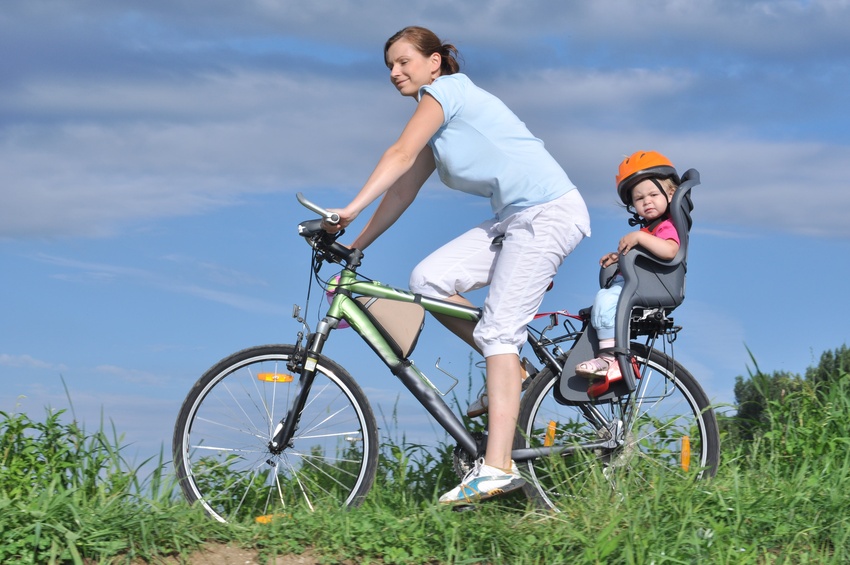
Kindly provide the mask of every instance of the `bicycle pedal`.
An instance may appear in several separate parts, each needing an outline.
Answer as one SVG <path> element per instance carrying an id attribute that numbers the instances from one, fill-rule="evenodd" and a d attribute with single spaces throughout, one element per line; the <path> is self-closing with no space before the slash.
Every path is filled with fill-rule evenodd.
<path id="1" fill-rule="evenodd" d="M 474 511 L 478 509 L 478 504 L 468 503 L 464 503 L 460 504 L 456 504 L 452 506 L 451 510 L 454 512 L 465 512 Z"/>

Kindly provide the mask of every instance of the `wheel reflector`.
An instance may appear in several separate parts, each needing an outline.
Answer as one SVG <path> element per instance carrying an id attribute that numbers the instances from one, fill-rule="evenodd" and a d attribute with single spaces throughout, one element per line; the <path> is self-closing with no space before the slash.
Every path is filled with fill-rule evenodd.
<path id="1" fill-rule="evenodd" d="M 690 465 L 691 450 L 689 436 L 682 436 L 681 457 L 680 463 L 682 468 L 686 473 L 689 469 Z"/>
<path id="2" fill-rule="evenodd" d="M 262 524 L 266 525 L 272 523 L 273 520 L 278 519 L 289 518 L 292 516 L 288 515 L 280 514 L 266 514 L 268 515 L 263 515 L 255 517 L 255 523 Z"/>
<path id="3" fill-rule="evenodd" d="M 545 435 L 544 444 L 545 447 L 551 447 L 554 443 L 555 436 L 556 422 L 555 421 L 549 421 Z"/>
<path id="4" fill-rule="evenodd" d="M 270 373 L 258 373 L 257 377 L 259 381 L 270 382 L 282 382 L 286 383 L 294 381 L 294 376 L 288 374 Z"/>

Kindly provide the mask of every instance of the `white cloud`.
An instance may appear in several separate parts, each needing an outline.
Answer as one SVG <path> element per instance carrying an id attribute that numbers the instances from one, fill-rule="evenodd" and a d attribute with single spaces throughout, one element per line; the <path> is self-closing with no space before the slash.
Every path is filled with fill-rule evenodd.
<path id="1" fill-rule="evenodd" d="M 145 371 L 112 365 L 102 365 L 95 368 L 95 372 L 99 375 L 109 379 L 111 381 L 119 380 L 120 382 L 136 385 L 142 385 L 160 387 L 170 381 L 166 376 L 152 373 Z"/>
<path id="2" fill-rule="evenodd" d="M 35 259 L 66 269 L 65 271 L 53 275 L 54 278 L 85 283 L 107 283 L 138 284 L 171 293 L 194 296 L 196 298 L 230 306 L 243 311 L 279 315 L 287 315 L 292 311 L 277 303 L 257 298 L 249 294 L 222 290 L 208 285 L 219 285 L 245 287 L 237 281 L 250 281 L 253 286 L 259 285 L 267 286 L 266 282 L 249 275 L 230 269 L 221 270 L 208 263 L 182 260 L 192 264 L 188 282 L 173 273 L 152 271 L 143 269 L 100 263 L 94 263 L 54 256 L 40 255 Z M 192 281 L 200 280 L 203 284 Z"/>
<path id="3" fill-rule="evenodd" d="M 251 192 L 354 188 L 365 179 L 383 149 L 397 136 L 413 105 L 393 92 L 378 61 L 384 37 L 418 14 L 394 12 L 386 2 L 370 3 L 355 14 L 338 13 L 336 3 L 312 3 L 295 10 L 279 3 L 248 2 L 236 10 L 226 2 L 198 14 L 193 2 L 147 3 L 128 13 L 110 3 L 88 2 L 85 9 L 63 14 L 63 6 L 35 1 L 11 11 L 0 27 L 0 43 L 16 42 L 34 55 L 28 68 L 6 61 L 10 85 L 0 93 L 0 237 L 105 236 L 137 223 L 165 217 L 196 214 L 236 203 Z M 788 44 L 848 45 L 835 23 L 850 11 L 849 2 L 760 2 L 667 0 L 646 7 L 605 0 L 581 6 L 504 2 L 441 3 L 423 22 L 467 47 L 475 80 L 504 98 L 559 159 L 593 205 L 608 206 L 611 178 L 622 155 L 650 146 L 671 153 L 675 163 L 701 170 L 704 185 L 698 197 L 701 217 L 713 221 L 769 226 L 799 234 L 848 236 L 848 228 L 838 212 L 847 203 L 848 149 L 846 118 L 837 98 L 850 76 L 818 47 L 792 48 Z M 44 53 L 58 50 L 63 55 L 113 52 L 112 59 L 75 57 L 78 66 L 65 70 Z M 372 27 L 353 26 L 351 19 L 376 22 Z M 788 205 L 802 187 L 807 198 Z M 464 25 L 474 12 L 481 27 Z"/>
<path id="4" fill-rule="evenodd" d="M 0 366 L 4 366 L 16 368 L 39 369 L 45 369 L 57 371 L 62 371 L 68 368 L 64 365 L 42 360 L 33 357 L 29 355 L 13 355 L 4 353 L 0 353 Z"/>
<path id="5" fill-rule="evenodd" d="M 115 228 L 121 221 L 198 213 L 236 201 L 243 193 L 299 188 L 308 185 L 340 185 L 364 178 L 375 158 L 353 164 L 352 147 L 364 147 L 363 133 L 382 129 L 366 127 L 377 120 L 378 112 L 359 98 L 370 95 L 369 89 L 349 88 L 347 97 L 349 108 L 361 103 L 365 111 L 356 113 L 338 107 L 339 86 L 316 77 L 301 80 L 276 73 L 211 78 L 201 84 L 174 85 L 163 95 L 164 84 L 124 85 L 136 95 L 124 97 L 117 91 L 104 97 L 119 99 L 102 116 L 89 115 L 99 102 L 87 101 L 83 85 L 54 89 L 52 84 L 41 85 L 51 100 L 46 105 L 64 104 L 61 123 L 31 123 L 12 127 L 0 133 L 0 178 L 4 179 L 4 205 L 0 210 L 0 235 L 100 235 Z M 336 167 L 327 167 L 329 144 L 340 149 L 334 152 Z M 171 101 L 157 108 L 158 99 Z M 350 174 L 353 165 L 358 175 Z"/>

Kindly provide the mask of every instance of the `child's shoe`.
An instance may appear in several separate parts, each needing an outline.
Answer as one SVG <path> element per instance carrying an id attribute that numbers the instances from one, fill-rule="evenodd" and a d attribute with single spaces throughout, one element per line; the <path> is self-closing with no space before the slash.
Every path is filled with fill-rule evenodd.
<path id="1" fill-rule="evenodd" d="M 577 375 L 591 379 L 602 379 L 608 376 L 608 379 L 612 381 L 621 377 L 619 364 L 615 358 L 605 355 L 601 355 L 598 357 L 578 364 L 575 370 Z"/>
<path id="2" fill-rule="evenodd" d="M 590 379 L 604 379 L 610 369 L 619 365 L 616 359 L 607 355 L 602 355 L 589 361 L 585 361 L 576 365 L 576 375 Z"/>

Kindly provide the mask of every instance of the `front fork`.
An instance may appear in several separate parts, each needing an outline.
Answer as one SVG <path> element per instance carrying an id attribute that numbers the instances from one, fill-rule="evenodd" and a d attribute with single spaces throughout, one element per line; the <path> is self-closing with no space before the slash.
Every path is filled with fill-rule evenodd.
<path id="1" fill-rule="evenodd" d="M 271 453 L 278 456 L 284 449 L 291 446 L 292 439 L 298 427 L 300 416 L 305 406 L 313 384 L 318 363 L 318 360 L 331 327 L 327 320 L 323 320 L 318 324 L 316 332 L 307 336 L 307 347 L 302 349 L 300 338 L 296 349 L 296 353 L 291 361 L 293 369 L 300 369 L 299 389 L 287 414 L 277 425 L 268 446 Z"/>

